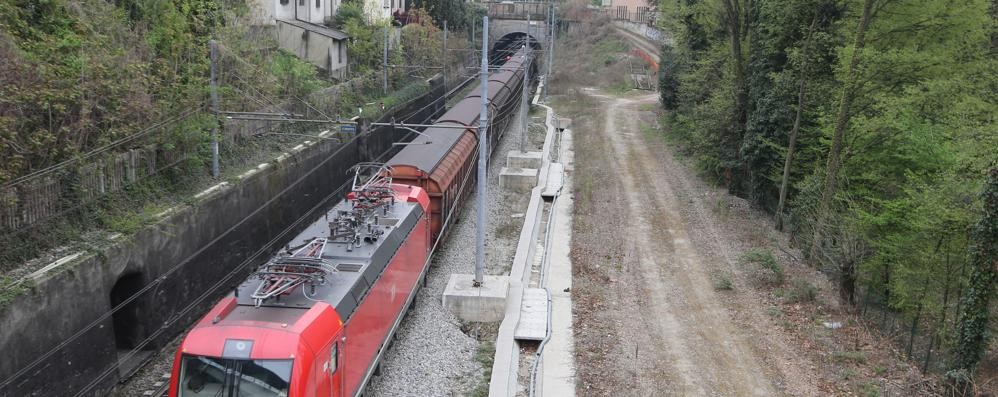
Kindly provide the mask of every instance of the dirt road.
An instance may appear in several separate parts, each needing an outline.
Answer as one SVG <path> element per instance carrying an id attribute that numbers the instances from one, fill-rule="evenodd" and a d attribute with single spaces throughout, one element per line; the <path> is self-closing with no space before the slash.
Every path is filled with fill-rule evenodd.
<path id="1" fill-rule="evenodd" d="M 622 307 L 624 323 L 621 331 L 632 334 L 630 340 L 643 340 L 646 354 L 656 358 L 639 369 L 652 375 L 638 377 L 654 381 L 649 391 L 666 390 L 678 395 L 774 395 L 775 391 L 745 340 L 745 336 L 739 334 L 716 298 L 708 276 L 703 271 L 703 260 L 690 245 L 686 224 L 681 220 L 679 206 L 661 166 L 661 158 L 650 153 L 643 141 L 638 123 L 638 105 L 645 103 L 656 104 L 656 94 L 650 94 L 636 99 L 606 98 L 604 136 L 610 139 L 614 157 L 623 161 L 619 170 L 628 211 L 632 260 L 621 282 L 613 284 L 642 304 Z"/>
<path id="2" fill-rule="evenodd" d="M 812 383 L 814 363 L 791 348 L 786 335 L 766 316 L 764 307 L 745 286 L 748 271 L 737 263 L 742 248 L 728 241 L 722 226 L 692 174 L 670 154 L 653 128 L 657 94 L 613 98 L 591 89 L 583 89 L 583 94 L 598 101 L 602 124 L 589 144 L 603 146 L 608 163 L 600 167 L 613 169 L 597 188 L 611 189 L 604 203 L 597 193 L 597 208 L 613 219 L 611 228 L 595 227 L 608 244 L 619 237 L 622 255 L 607 254 L 603 262 L 588 265 L 606 279 L 595 284 L 590 281 L 576 312 L 577 345 L 596 344 L 598 354 L 579 353 L 576 359 L 593 368 L 580 368 L 580 394 L 707 396 L 819 395 L 821 390 Z M 722 274 L 734 285 L 717 289 L 715 277 Z M 579 244 L 592 244 L 583 238 Z"/>

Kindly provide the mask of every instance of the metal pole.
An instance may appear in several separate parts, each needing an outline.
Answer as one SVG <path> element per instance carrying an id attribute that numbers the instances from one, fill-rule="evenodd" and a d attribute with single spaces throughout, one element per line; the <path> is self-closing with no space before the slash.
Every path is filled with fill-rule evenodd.
<path id="1" fill-rule="evenodd" d="M 556 15 L 554 5 L 553 3 L 550 7 L 550 22 L 551 20 L 549 39 L 549 51 L 547 67 L 547 72 L 545 78 L 544 102 L 546 102 L 549 94 L 551 84 L 550 80 L 553 62 L 554 62 L 554 51 L 556 27 Z"/>
<path id="2" fill-rule="evenodd" d="M 212 103 L 212 111 L 214 118 L 211 147 L 212 155 L 211 176 L 217 179 L 220 175 L 219 162 L 219 127 L 220 123 L 219 114 L 218 84 L 217 65 L 218 50 L 216 40 L 209 40 L 210 54 L 210 92 Z"/>
<path id="3" fill-rule="evenodd" d="M 442 74 L 444 91 L 447 92 L 447 68 L 448 64 L 447 55 L 448 55 L 447 48 L 447 41 L 448 31 L 447 20 L 443 20 L 443 25 L 442 48 Z"/>
<path id="4" fill-rule="evenodd" d="M 488 19 L 486 15 L 483 20 L 481 69 L 480 73 L 481 89 L 481 103 L 479 129 L 478 128 L 479 151 L 477 177 L 477 188 L 478 192 L 477 213 L 476 263 L 474 283 L 474 287 L 479 287 L 483 284 L 486 225 L 486 207 L 487 185 L 486 181 L 487 175 L 486 171 L 488 158 L 488 90 L 487 86 L 488 78 L 488 34 Z"/>
<path id="5" fill-rule="evenodd" d="M 383 59 L 383 91 L 385 96 L 389 95 L 388 94 L 388 48 L 389 44 L 388 40 L 388 28 L 387 24 L 384 28 Z"/>
<path id="6" fill-rule="evenodd" d="M 525 54 L 526 58 L 524 64 L 524 78 L 523 82 L 520 109 L 520 124 L 521 130 L 520 135 L 519 150 L 522 154 L 525 151 L 526 141 L 528 133 L 528 101 L 530 82 L 530 70 L 529 63 L 532 53 L 532 48 L 530 44 L 531 34 L 530 14 L 528 11 L 527 16 L 527 34 L 525 47 L 527 51 Z"/>

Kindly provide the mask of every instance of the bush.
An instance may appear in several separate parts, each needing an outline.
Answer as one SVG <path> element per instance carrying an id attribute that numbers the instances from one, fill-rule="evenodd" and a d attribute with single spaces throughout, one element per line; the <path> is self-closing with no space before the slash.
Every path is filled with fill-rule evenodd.
<path id="1" fill-rule="evenodd" d="M 733 284 L 729 277 L 725 275 L 715 272 L 710 275 L 710 278 L 713 288 L 720 291 L 723 290 L 733 290 Z"/>
<path id="2" fill-rule="evenodd" d="M 283 50 L 281 50 L 275 53 L 270 65 L 271 71 L 284 88 L 286 94 L 301 98 L 318 89 L 325 85 L 314 66 Z"/>
<path id="3" fill-rule="evenodd" d="M 347 22 L 353 20 L 363 22 L 363 9 L 361 4 L 353 3 L 343 3 L 338 9 L 333 21 L 335 26 L 341 30 L 346 26 Z"/>
<path id="4" fill-rule="evenodd" d="M 795 303 L 814 302 L 817 296 L 817 288 L 805 279 L 794 279 L 791 288 L 786 292 L 785 299 L 786 303 Z"/>
<path id="5" fill-rule="evenodd" d="M 865 353 L 860 351 L 841 351 L 835 352 L 832 355 L 833 360 L 839 362 L 850 362 L 854 363 L 861 364 L 865 363 L 867 358 Z"/>
<path id="6" fill-rule="evenodd" d="M 784 284 L 784 274 L 782 268 L 769 250 L 764 248 L 754 248 L 745 252 L 741 258 L 741 264 L 746 265 L 754 264 L 758 266 L 761 271 L 754 274 L 754 279 L 761 284 L 775 286 Z"/>

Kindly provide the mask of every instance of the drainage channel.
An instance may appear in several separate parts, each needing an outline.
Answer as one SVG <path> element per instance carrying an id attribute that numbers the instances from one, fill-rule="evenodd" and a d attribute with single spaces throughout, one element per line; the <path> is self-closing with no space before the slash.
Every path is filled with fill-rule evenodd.
<path id="1" fill-rule="evenodd" d="M 546 259 L 550 240 L 549 235 L 551 227 L 553 206 L 553 196 L 543 196 L 541 213 L 539 219 L 540 225 L 535 241 L 534 257 L 531 262 L 529 283 L 527 287 L 533 289 L 541 289 L 545 288 Z M 516 396 L 529 397 L 531 392 L 530 384 L 535 381 L 533 373 L 539 357 L 541 341 L 518 340 L 519 352 L 519 362 L 517 374 L 517 386 Z M 550 148 L 550 163 L 556 163 L 559 159 L 559 155 L 562 132 L 555 132 L 552 136 L 552 140 Z"/>
<path id="2" fill-rule="evenodd" d="M 546 244 L 549 228 L 550 215 L 552 208 L 552 202 L 544 199 L 540 216 L 540 227 L 535 240 L 534 258 L 532 258 L 528 288 L 541 288 L 542 276 L 542 271 L 546 249 Z M 528 396 L 529 385 L 532 377 L 532 371 L 537 360 L 540 341 L 524 340 L 518 340 L 519 361 L 517 373 L 517 382 L 518 386 L 516 396 Z"/>

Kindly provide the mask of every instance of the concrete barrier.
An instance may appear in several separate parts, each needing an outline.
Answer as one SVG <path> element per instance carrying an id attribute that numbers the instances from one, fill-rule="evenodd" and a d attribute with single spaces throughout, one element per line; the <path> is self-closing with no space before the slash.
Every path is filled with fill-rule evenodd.
<path id="1" fill-rule="evenodd" d="M 508 191 L 524 194 L 528 193 L 532 189 L 537 186 L 538 176 L 538 170 L 529 168 L 517 168 L 503 167 L 500 171 L 500 187 Z"/>
<path id="2" fill-rule="evenodd" d="M 517 150 L 513 150 L 507 153 L 506 167 L 513 168 L 518 168 L 539 169 L 542 162 L 542 152 L 535 151 L 521 152 Z"/>
<path id="3" fill-rule="evenodd" d="M 541 163 L 536 186 L 530 190 L 530 197 L 509 276 L 509 290 L 506 305 L 505 315 L 500 325 L 496 341 L 496 349 L 490 381 L 489 397 L 506 397 L 516 395 L 518 389 L 517 382 L 519 366 L 519 348 L 514 339 L 515 329 L 519 321 L 524 288 L 528 285 L 530 274 L 529 269 L 534 258 L 536 246 L 535 242 L 540 231 L 543 206 L 541 192 L 546 184 L 551 157 L 551 148 L 557 128 L 554 112 L 550 107 L 538 104 L 538 96 L 534 96 L 533 103 L 546 109 L 545 123 L 547 130 L 541 156 Z M 536 91 L 540 93 L 543 88 L 543 81 Z"/>

